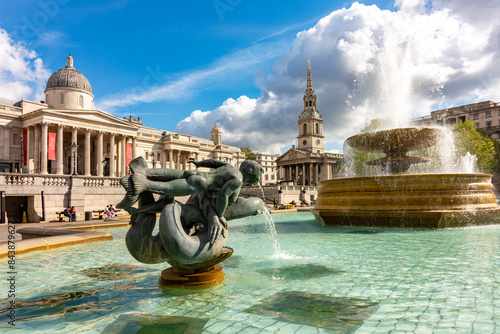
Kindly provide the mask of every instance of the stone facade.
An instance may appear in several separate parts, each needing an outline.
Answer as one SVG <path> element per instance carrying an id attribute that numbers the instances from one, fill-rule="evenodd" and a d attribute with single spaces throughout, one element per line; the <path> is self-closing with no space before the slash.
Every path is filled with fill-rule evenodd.
<path id="1" fill-rule="evenodd" d="M 123 198 L 124 190 L 119 184 L 119 178 L 128 174 L 128 162 L 138 156 L 143 156 L 151 167 L 175 168 L 185 170 L 194 169 L 194 165 L 187 163 L 190 157 L 200 160 L 211 158 L 225 161 L 238 167 L 246 158 L 239 148 L 222 144 L 222 132 L 212 130 L 211 140 L 143 126 L 141 119 L 128 118 L 120 119 L 105 112 L 93 109 L 93 97 L 90 82 L 73 67 L 73 58 L 69 55 L 66 67 L 54 73 L 48 80 L 45 92 L 46 101 L 36 102 L 24 100 L 13 103 L 3 100 L 0 106 L 0 190 L 5 194 L 8 220 L 17 220 L 19 202 L 27 207 L 28 221 L 33 222 L 55 219 L 57 211 L 62 211 L 64 207 L 75 206 L 78 213 L 102 208 L 109 204 L 115 204 Z"/>
<path id="2" fill-rule="evenodd" d="M 256 161 L 260 163 L 264 169 L 264 173 L 261 177 L 260 181 L 261 185 L 268 185 L 277 184 L 278 180 L 276 160 L 279 158 L 279 154 L 274 155 L 258 153 L 255 153 Z"/>
<path id="3" fill-rule="evenodd" d="M 450 108 L 440 110 L 432 111 L 430 115 L 418 118 L 413 120 L 416 125 L 452 125 L 457 122 L 468 120 L 476 124 L 477 127 L 486 131 L 487 131 L 494 140 L 500 141 L 500 103 L 496 103 L 492 101 L 485 101 L 476 103 Z"/>

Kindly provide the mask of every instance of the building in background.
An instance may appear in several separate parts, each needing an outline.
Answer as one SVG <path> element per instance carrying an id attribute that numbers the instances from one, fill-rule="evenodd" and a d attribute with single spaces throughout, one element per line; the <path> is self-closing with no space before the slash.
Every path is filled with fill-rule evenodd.
<path id="1" fill-rule="evenodd" d="M 74 68 L 73 59 L 70 54 L 65 67 L 52 74 L 48 80 L 45 91 L 45 101 L 36 102 L 24 100 L 16 101 L 0 100 L 0 190 L 6 199 L 6 216 L 2 220 L 16 220 L 21 203 L 26 208 L 29 222 L 49 220 L 56 216 L 55 212 L 74 205 L 79 213 L 102 208 L 109 204 L 115 204 L 123 198 L 124 190 L 119 183 L 119 178 L 128 174 L 128 162 L 138 156 L 143 156 L 151 168 L 165 167 L 187 170 L 196 168 L 187 162 L 190 157 L 200 160 L 210 158 L 222 160 L 238 167 L 246 157 L 238 148 L 222 144 L 222 132 L 216 125 L 212 131 L 211 140 L 143 126 L 140 118 L 117 118 L 105 112 L 94 109 L 92 88 L 87 78 Z"/>
<path id="2" fill-rule="evenodd" d="M 458 122 L 468 120 L 476 124 L 477 128 L 487 131 L 491 138 L 500 142 L 500 103 L 496 103 L 492 101 L 484 101 L 476 103 L 450 108 L 434 111 L 428 116 L 417 118 L 413 120 L 416 125 L 448 125 L 450 126 Z"/>
<path id="3" fill-rule="evenodd" d="M 264 170 L 264 174 L 261 176 L 260 185 L 272 185 L 277 183 L 278 181 L 277 169 L 276 160 L 281 156 L 278 154 L 273 155 L 269 154 L 255 153 L 256 161 L 260 163 Z"/>
<path id="4" fill-rule="evenodd" d="M 299 117 L 298 124 L 298 147 L 294 146 L 280 157 L 276 161 L 278 169 L 278 176 L 280 181 L 289 185 L 312 186 L 316 186 L 319 181 L 333 178 L 339 164 L 343 157 L 343 154 L 325 153 L 324 149 L 323 120 L 321 115 L 316 107 L 317 98 L 313 87 L 310 63 L 308 61 L 307 86 L 303 99 L 304 103 L 304 108 Z"/>

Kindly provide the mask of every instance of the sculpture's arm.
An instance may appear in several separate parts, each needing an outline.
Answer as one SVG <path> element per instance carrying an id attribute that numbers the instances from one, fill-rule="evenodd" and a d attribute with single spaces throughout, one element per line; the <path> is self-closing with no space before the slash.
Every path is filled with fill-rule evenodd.
<path id="1" fill-rule="evenodd" d="M 227 236 L 225 227 L 221 223 L 218 217 L 213 204 L 213 194 L 207 191 L 199 192 L 199 206 L 207 222 L 207 227 L 209 231 L 209 236 L 210 244 L 214 244 L 218 239 L 221 233 L 225 236 Z"/>
<path id="2" fill-rule="evenodd" d="M 218 194 L 215 203 L 215 208 L 218 217 L 222 217 L 229 203 L 229 199 L 233 194 L 235 192 L 243 185 L 241 179 L 235 177 L 226 182 L 221 189 Z"/>
<path id="3" fill-rule="evenodd" d="M 208 159 L 200 161 L 195 160 L 194 158 L 190 158 L 189 161 L 191 163 L 198 167 L 204 167 L 211 168 L 215 169 L 224 166 L 229 165 L 228 163 L 213 159 Z"/>

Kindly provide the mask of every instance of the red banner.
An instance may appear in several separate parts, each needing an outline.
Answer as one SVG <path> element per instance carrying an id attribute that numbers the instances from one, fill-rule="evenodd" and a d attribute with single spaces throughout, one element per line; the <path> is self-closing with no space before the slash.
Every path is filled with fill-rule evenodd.
<path id="1" fill-rule="evenodd" d="M 48 135 L 48 160 L 56 160 L 56 133 L 49 132 Z"/>
<path id="2" fill-rule="evenodd" d="M 126 165 L 128 166 L 130 162 L 132 159 L 132 145 L 131 143 L 127 143 L 126 146 Z"/>
<path id="3" fill-rule="evenodd" d="M 28 146 L 28 133 L 26 128 L 24 129 L 23 130 L 23 166 L 26 166 L 27 164 L 28 156 L 27 152 Z"/>

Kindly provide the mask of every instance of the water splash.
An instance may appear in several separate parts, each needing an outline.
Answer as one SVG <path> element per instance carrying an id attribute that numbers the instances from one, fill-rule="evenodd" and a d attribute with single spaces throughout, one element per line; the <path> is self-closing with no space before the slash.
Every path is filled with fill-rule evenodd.
<path id="1" fill-rule="evenodd" d="M 273 220 L 270 212 L 268 208 L 264 207 L 263 213 L 266 220 L 266 228 L 268 231 L 271 238 L 272 242 L 275 252 L 275 256 L 282 253 L 281 252 L 281 247 L 278 241 L 277 236 L 277 231 Z"/>
<path id="2" fill-rule="evenodd" d="M 262 199 L 264 202 L 265 204 L 265 195 L 261 184 L 260 183 L 259 181 L 257 184 L 261 192 L 262 198 Z"/>
<path id="3" fill-rule="evenodd" d="M 466 173 L 475 173 L 476 171 L 476 167 L 477 157 L 469 152 L 467 152 L 465 156 L 460 157 L 460 161 L 461 169 Z"/>

